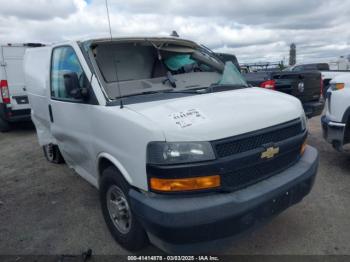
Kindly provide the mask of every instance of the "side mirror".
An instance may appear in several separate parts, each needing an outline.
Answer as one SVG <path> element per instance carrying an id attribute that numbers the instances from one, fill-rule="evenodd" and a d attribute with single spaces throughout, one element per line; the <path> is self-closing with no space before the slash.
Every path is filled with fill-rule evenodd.
<path id="1" fill-rule="evenodd" d="M 79 79 L 76 73 L 74 72 L 70 72 L 65 74 L 64 75 L 64 82 L 66 93 L 71 97 L 77 99 L 81 99 L 85 100 L 88 98 L 89 94 L 88 89 L 85 87 L 81 87 L 79 81 Z"/>

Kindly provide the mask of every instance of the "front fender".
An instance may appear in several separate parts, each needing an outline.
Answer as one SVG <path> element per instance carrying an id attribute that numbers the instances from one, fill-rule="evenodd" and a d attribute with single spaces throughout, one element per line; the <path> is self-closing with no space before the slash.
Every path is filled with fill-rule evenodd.
<path id="1" fill-rule="evenodd" d="M 121 163 L 114 157 L 110 154 L 105 152 L 102 152 L 98 154 L 96 168 L 97 166 L 97 174 L 99 174 L 99 176 L 98 181 L 99 179 L 101 174 L 99 173 L 99 169 L 101 162 L 101 161 L 103 158 L 109 160 L 120 172 L 126 181 L 131 185 L 133 185 L 133 181 L 130 175 Z"/>

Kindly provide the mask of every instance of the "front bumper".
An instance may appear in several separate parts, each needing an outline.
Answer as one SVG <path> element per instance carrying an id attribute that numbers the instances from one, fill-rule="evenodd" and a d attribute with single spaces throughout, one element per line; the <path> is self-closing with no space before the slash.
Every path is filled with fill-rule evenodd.
<path id="1" fill-rule="evenodd" d="M 324 108 L 324 102 L 318 101 L 314 102 L 303 103 L 303 106 L 306 116 L 309 118 L 316 116 L 321 115 Z"/>
<path id="2" fill-rule="evenodd" d="M 344 137 L 345 133 L 346 125 L 345 123 L 331 121 L 330 118 L 329 120 L 325 114 L 321 119 L 322 128 L 323 132 L 323 136 L 327 141 L 328 142 L 332 144 L 334 148 L 342 152 L 342 148 L 344 143 Z"/>
<path id="3" fill-rule="evenodd" d="M 296 164 L 278 174 L 243 189 L 229 193 L 212 193 L 186 196 L 174 195 L 143 194 L 135 190 L 130 190 L 130 201 L 134 214 L 143 225 L 153 243 L 162 249 L 169 252 L 186 252 L 196 250 L 203 250 L 222 241 L 227 242 L 227 238 L 240 234 L 257 225 L 263 223 L 292 205 L 297 203 L 310 192 L 317 172 L 318 162 L 318 153 L 316 149 L 308 146 L 304 154 Z"/>

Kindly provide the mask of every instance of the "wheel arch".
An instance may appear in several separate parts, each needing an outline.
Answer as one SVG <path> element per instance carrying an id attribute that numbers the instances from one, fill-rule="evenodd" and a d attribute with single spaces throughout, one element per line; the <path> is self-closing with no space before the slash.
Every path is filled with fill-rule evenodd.
<path id="1" fill-rule="evenodd" d="M 350 115 L 350 107 L 348 107 L 345 111 L 343 115 L 342 120 L 343 123 L 347 123 L 349 119 Z"/>
<path id="2" fill-rule="evenodd" d="M 103 152 L 98 155 L 97 162 L 97 168 L 98 180 L 98 184 L 99 184 L 102 174 L 103 170 L 110 166 L 114 166 L 120 173 L 127 182 L 131 185 L 133 185 L 133 181 L 131 177 L 124 167 L 116 158 L 111 155 L 107 153 Z"/>

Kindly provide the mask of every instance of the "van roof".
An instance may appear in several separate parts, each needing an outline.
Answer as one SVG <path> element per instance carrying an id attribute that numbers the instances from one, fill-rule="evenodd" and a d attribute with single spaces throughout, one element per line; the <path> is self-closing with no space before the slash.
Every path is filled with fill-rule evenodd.
<path id="1" fill-rule="evenodd" d="M 178 44 L 183 45 L 194 48 L 200 46 L 193 41 L 177 37 L 173 37 L 167 36 L 166 37 L 160 36 L 134 36 L 132 37 L 128 36 L 123 37 L 112 37 L 114 38 L 106 37 L 82 37 L 74 39 L 69 40 L 59 41 L 47 44 L 37 43 L 12 43 L 0 44 L 0 46 L 21 46 L 36 47 L 40 47 L 56 45 L 75 42 L 86 43 L 105 43 L 110 41 L 115 42 L 131 42 L 135 41 L 136 42 L 149 41 L 154 43 L 171 42 Z"/>
<path id="2" fill-rule="evenodd" d="M 98 38 L 99 37 L 93 38 L 89 38 L 78 40 L 78 42 L 93 43 L 103 43 L 111 41 L 114 42 L 134 42 L 132 41 L 138 42 L 147 41 L 159 43 L 166 42 L 171 42 L 191 47 L 198 47 L 198 44 L 192 41 L 177 37 L 172 37 L 152 36 L 151 37 L 145 36 L 137 36 L 133 37 L 116 37 L 110 38 L 106 37 Z"/>

